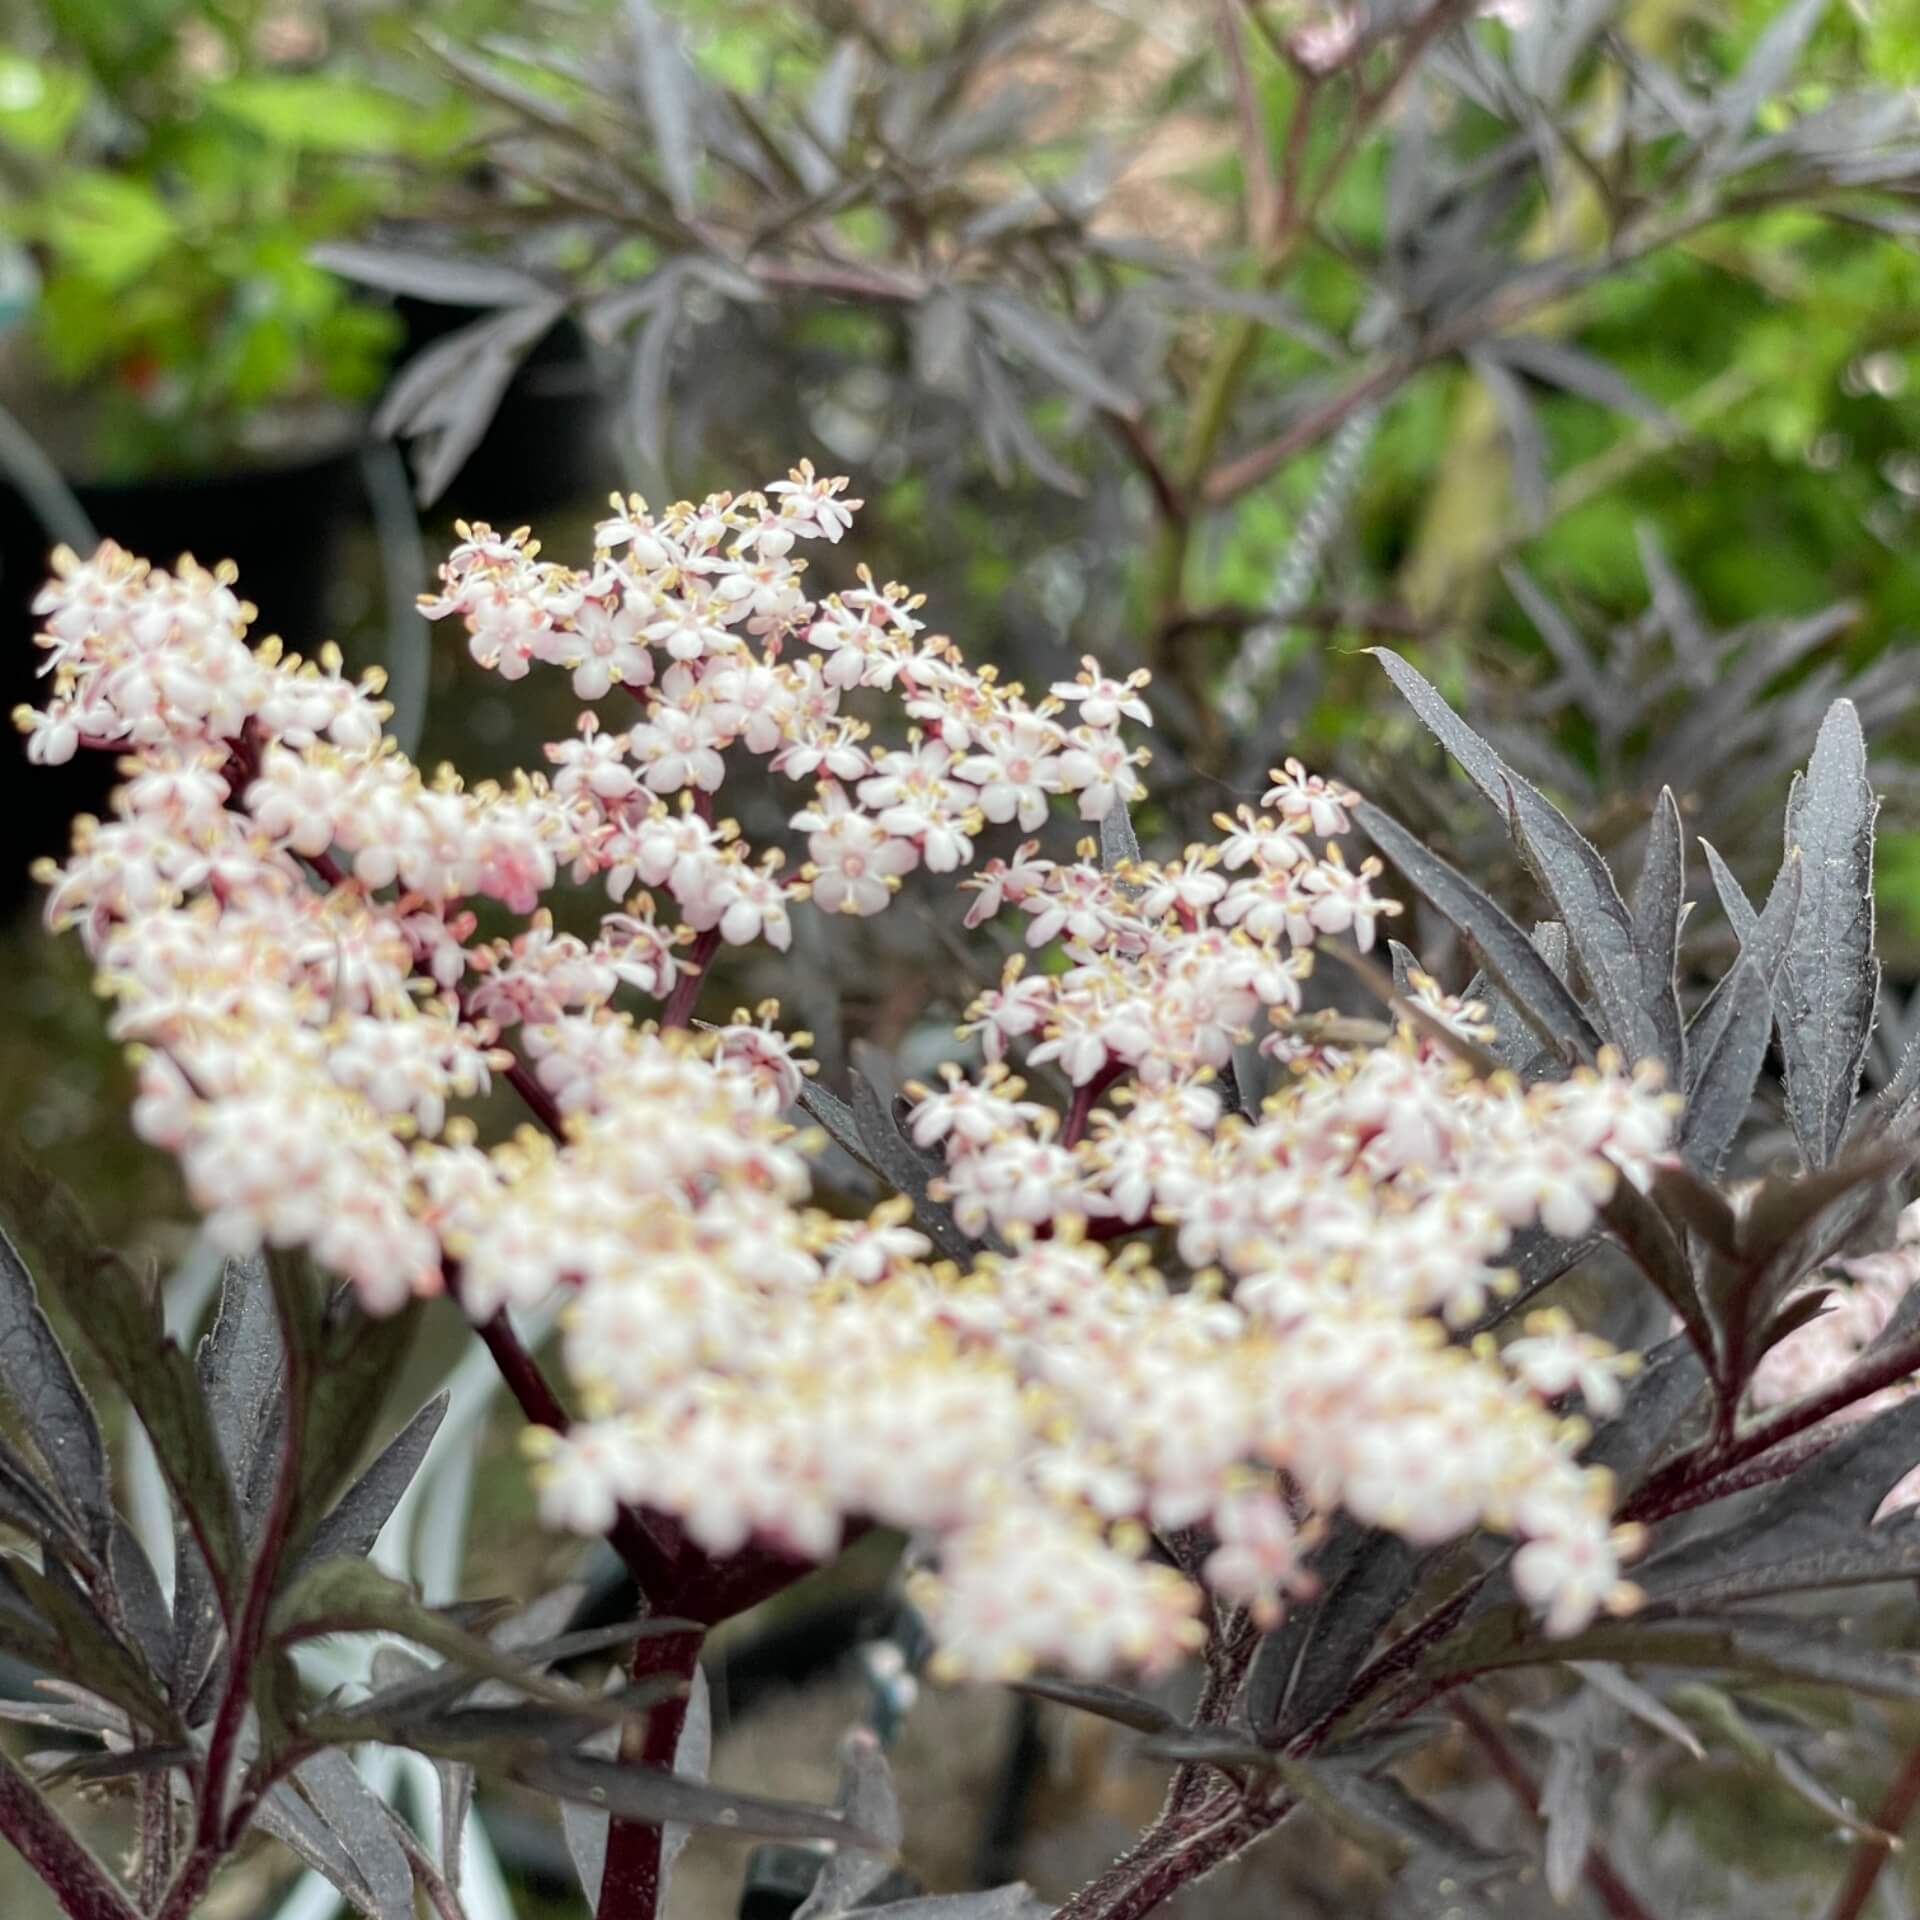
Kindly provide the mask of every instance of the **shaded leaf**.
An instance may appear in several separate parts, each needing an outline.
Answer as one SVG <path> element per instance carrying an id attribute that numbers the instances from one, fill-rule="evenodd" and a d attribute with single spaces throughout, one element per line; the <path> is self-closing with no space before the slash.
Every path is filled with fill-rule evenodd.
<path id="1" fill-rule="evenodd" d="M 1668 413 L 1607 362 L 1559 340 L 1536 334 L 1512 334 L 1482 343 L 1478 352 L 1536 381 L 1592 401 L 1642 422 L 1664 435 L 1680 439 L 1683 431 Z"/>
<path id="2" fill-rule="evenodd" d="M 1621 1413 L 1601 1425 L 1581 1457 L 1586 1463 L 1612 1470 L 1623 1493 L 1632 1493 L 1646 1477 L 1648 1471 L 1685 1434 L 1689 1414 L 1701 1405 L 1707 1386 L 1706 1368 L 1698 1348 L 1686 1335 L 1676 1335 L 1648 1352 L 1641 1370 L 1628 1382 Z"/>
<path id="3" fill-rule="evenodd" d="M 143 1657 L 125 1644 L 58 1560 L 42 1571 L 15 1556 L 0 1556 L 0 1589 L 12 1603 L 6 1614 L 7 1624 L 20 1623 L 8 1640 L 8 1649 L 49 1671 L 63 1673 L 85 1686 L 91 1693 L 122 1708 L 135 1723 L 163 1736 L 179 1734 L 180 1724 Z"/>
<path id="4" fill-rule="evenodd" d="M 696 211 L 696 167 L 700 151 L 694 131 L 696 80 L 675 34 L 648 0 L 625 0 L 625 15 L 634 41 L 636 78 L 640 97 L 653 135 L 652 150 L 675 213 L 684 220 Z"/>
<path id="5" fill-rule="evenodd" d="M 1559 1738 L 1554 1741 L 1540 1789 L 1539 1813 L 1545 1828 L 1543 1869 L 1549 1893 L 1557 1904 L 1565 1905 L 1580 1882 L 1592 1838 L 1594 1821 L 1595 1758 L 1590 1738 Z"/>
<path id="6" fill-rule="evenodd" d="M 1685 1049 L 1678 986 L 1678 963 L 1685 890 L 1684 838 L 1677 804 L 1671 787 L 1663 787 L 1651 818 L 1646 852 L 1630 905 L 1635 944 L 1639 951 L 1646 1002 L 1675 1086 L 1684 1084 Z"/>
<path id="7" fill-rule="evenodd" d="M 1138 402 L 1100 367 L 1090 347 L 1053 317 L 1011 295 L 994 290 L 973 294 L 971 306 L 987 327 L 1004 345 L 1087 403 L 1132 420 L 1138 414 Z"/>
<path id="8" fill-rule="evenodd" d="M 419 249 L 367 243 L 328 242 L 309 249 L 308 257 L 314 264 L 363 285 L 432 302 L 463 307 L 516 306 L 546 297 L 549 290 L 537 277 L 517 268 L 466 257 L 442 256 Z"/>
<path id="9" fill-rule="evenodd" d="M 1724 1019 L 1719 1021 L 1698 1064 L 1680 1127 L 1679 1146 L 1688 1163 L 1709 1179 L 1719 1175 L 1728 1151 L 1751 1110 L 1756 1085 L 1770 1045 L 1773 1025 L 1773 993 L 1754 961 L 1742 957 L 1728 976 Z"/>
<path id="10" fill-rule="evenodd" d="M 1908 1577 L 1920 1570 L 1920 1515 L 1910 1509 L 1875 1526 L 1872 1519 L 1888 1490 L 1920 1463 L 1920 1399 L 1908 1399 L 1848 1428 L 1755 1503 L 1747 1503 L 1737 1519 L 1658 1554 L 1635 1573 L 1637 1581 L 1660 1608 L 1691 1611 L 1773 1594 Z"/>
<path id="11" fill-rule="evenodd" d="M 130 1402 L 152 1442 L 155 1458 L 205 1557 L 216 1592 L 230 1600 L 244 1555 L 234 1496 L 216 1434 L 192 1364 L 165 1332 L 155 1300 L 149 1297 L 137 1276 L 118 1259 L 103 1260 L 87 1283 L 84 1297 L 72 1301 L 83 1332 Z"/>
<path id="12" fill-rule="evenodd" d="M 241 1524 L 251 1537 L 266 1514 L 278 1465 L 277 1437 L 284 1419 L 288 1383 L 287 1360 L 271 1281 L 264 1258 L 225 1261 L 215 1321 L 195 1354 L 195 1373 L 206 1395 L 215 1434 L 239 1505 Z"/>
<path id="13" fill-rule="evenodd" d="M 1690 1727 L 1659 1698 L 1624 1675 L 1617 1666 L 1609 1663 L 1573 1661 L 1568 1664 L 1587 1684 L 1633 1716 L 1662 1734 L 1696 1759 L 1704 1759 L 1705 1751 Z"/>
<path id="14" fill-rule="evenodd" d="M 334 1559 L 310 1568 L 276 1602 L 270 1620 L 271 1637 L 283 1644 L 344 1632 L 387 1632 L 437 1651 L 461 1671 L 447 1680 L 471 1676 L 468 1686 L 488 1678 L 506 1681 L 537 1699 L 571 1709 L 582 1705 L 578 1692 L 540 1677 L 535 1649 L 520 1653 L 499 1650 L 442 1612 L 424 1605 L 408 1587 L 359 1559 Z M 395 1688 L 352 1707 L 340 1717 L 387 1724 L 393 1713 Z M 650 1621 L 586 1637 L 589 1644 L 617 1644 L 642 1632 L 663 1630 L 659 1621 Z M 413 1684 L 422 1688 L 442 1678 L 434 1673 Z"/>
<path id="15" fill-rule="evenodd" d="M 1704 1357 L 1715 1352 L 1715 1333 L 1685 1250 L 1656 1205 L 1623 1175 L 1600 1215 L 1642 1272 L 1678 1314 L 1688 1334 Z"/>

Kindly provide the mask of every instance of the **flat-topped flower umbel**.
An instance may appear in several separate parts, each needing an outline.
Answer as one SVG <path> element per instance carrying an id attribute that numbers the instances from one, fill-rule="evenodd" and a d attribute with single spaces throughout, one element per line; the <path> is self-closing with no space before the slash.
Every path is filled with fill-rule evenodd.
<path id="1" fill-rule="evenodd" d="M 665 508 L 618 500 L 585 569 L 546 562 L 528 536 L 466 527 L 427 611 L 464 622 L 475 661 L 511 680 L 551 664 L 593 703 L 541 772 L 468 788 L 449 769 L 425 778 L 382 732 L 381 680 L 253 644 L 229 573 L 65 553 L 41 599 L 52 694 L 19 718 L 40 761 L 96 745 L 126 756 L 111 818 L 78 823 L 71 857 L 46 871 L 50 919 L 79 929 L 140 1065 L 139 1130 L 176 1154 L 221 1246 L 305 1246 L 377 1312 L 451 1285 L 476 1319 L 567 1293 L 565 1363 L 589 1417 L 541 1441 L 542 1510 L 553 1524 L 598 1533 L 626 1506 L 672 1517 L 709 1557 L 772 1546 L 817 1561 L 860 1519 L 918 1531 L 934 1548 L 923 1599 L 953 1673 L 1165 1666 L 1200 1640 L 1198 1587 L 1143 1552 L 1151 1530 L 1206 1526 L 1215 1543 L 1200 1578 L 1268 1622 L 1308 1583 L 1301 1554 L 1338 1510 L 1428 1543 L 1486 1524 L 1519 1538 L 1514 1584 L 1559 1633 L 1630 1604 L 1607 1475 L 1577 1463 L 1586 1428 L 1564 1396 L 1610 1413 L 1623 1360 L 1559 1320 L 1538 1321 L 1507 1353 L 1454 1338 L 1483 1308 L 1516 1228 L 1574 1234 L 1667 1143 L 1669 1098 L 1611 1060 L 1558 1083 L 1475 1077 L 1426 1024 L 1341 1052 L 1292 1023 L 1315 939 L 1375 940 L 1377 863 L 1342 856 L 1350 795 L 1287 762 L 1259 811 L 1220 818 L 1221 840 L 1107 870 L 1075 832 L 1139 797 L 1144 675 L 1113 678 L 1092 660 L 1036 701 L 926 631 L 905 588 L 874 583 L 812 601 L 797 544 L 843 536 L 855 504 L 805 466 L 769 490 Z M 968 880 L 971 927 L 1008 915 L 1064 965 L 1027 969 L 1018 951 L 969 1017 L 988 1064 L 917 1090 L 906 1131 L 943 1164 L 932 1192 L 974 1254 L 941 1262 L 901 1201 L 851 1223 L 809 1205 L 808 1137 L 787 1120 L 808 1071 L 771 1005 L 696 1036 L 693 999 L 719 946 L 788 945 L 795 912 L 880 913 L 912 872 L 959 873 L 997 833 L 1004 841 Z M 794 782 L 793 849 L 753 847 L 713 799 L 757 761 Z M 1291 1078 L 1261 1112 L 1240 1111 L 1225 1077 L 1235 1045 L 1259 1036 Z M 491 1141 L 456 1106 L 506 1073 L 542 1124 Z M 544 903 L 566 885 L 606 891 L 593 937 L 557 931 Z M 878 692 L 901 706 L 899 736 L 880 743 L 845 703 Z M 1430 1019 L 1474 1035 L 1479 1013 L 1419 983 Z M 480 939 L 474 908 L 490 900 L 525 918 L 518 933 Z M 1072 1089 L 1064 1112 L 1040 1096 L 1047 1069 Z"/>

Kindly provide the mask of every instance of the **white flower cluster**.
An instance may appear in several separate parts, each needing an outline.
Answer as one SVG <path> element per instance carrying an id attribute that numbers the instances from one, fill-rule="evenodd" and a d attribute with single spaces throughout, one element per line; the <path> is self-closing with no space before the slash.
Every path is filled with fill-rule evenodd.
<path id="1" fill-rule="evenodd" d="M 1263 803 L 1169 863 L 1048 859 L 1034 838 L 979 868 L 970 925 L 1013 911 L 1058 969 L 1012 962 L 970 1015 L 987 1063 L 916 1093 L 909 1133 L 945 1162 L 939 1190 L 962 1231 L 990 1245 L 965 1271 L 934 1260 L 904 1201 L 850 1223 L 809 1206 L 808 1138 L 787 1121 L 807 1069 L 770 1004 L 696 1040 L 685 1028 L 716 945 L 788 945 L 792 908 L 879 912 L 911 870 L 959 871 L 991 826 L 1039 835 L 1058 809 L 1090 822 L 1137 795 L 1143 675 L 1116 681 L 1092 661 L 1036 703 L 925 632 L 898 586 L 807 599 L 795 542 L 842 535 L 852 505 L 806 467 L 766 491 L 666 509 L 618 501 L 586 572 L 545 564 L 527 537 L 466 528 L 429 610 L 464 619 L 475 659 L 511 678 L 549 662 L 589 701 L 624 689 L 619 722 L 588 711 L 542 773 L 468 789 L 448 770 L 426 780 L 383 736 L 379 682 L 247 644 L 249 613 L 223 573 L 154 571 L 107 545 L 43 592 L 53 697 L 18 717 L 43 761 L 102 745 L 128 756 L 111 819 L 79 823 L 70 859 L 47 870 L 52 920 L 79 926 L 140 1062 L 139 1130 L 176 1153 L 221 1245 L 307 1246 L 378 1311 L 454 1284 L 476 1318 L 566 1295 L 564 1362 L 588 1417 L 539 1443 L 543 1511 L 553 1524 L 601 1532 L 623 1502 L 670 1514 L 713 1557 L 759 1543 L 824 1558 L 857 1518 L 919 1531 L 936 1551 L 924 1598 L 952 1672 L 1166 1665 L 1201 1638 L 1199 1589 L 1147 1552 L 1153 1529 L 1206 1529 L 1205 1583 L 1266 1621 L 1312 1583 L 1302 1558 L 1337 1509 L 1431 1542 L 1486 1524 L 1520 1538 L 1515 1582 L 1558 1632 L 1630 1603 L 1607 1477 L 1576 1462 L 1586 1428 L 1561 1402 L 1612 1412 L 1624 1362 L 1556 1318 L 1534 1323 L 1507 1351 L 1450 1336 L 1482 1308 L 1515 1228 L 1584 1232 L 1616 1180 L 1665 1146 L 1671 1101 L 1612 1063 L 1562 1083 L 1481 1082 L 1415 1029 L 1339 1054 L 1291 1024 L 1316 937 L 1370 943 L 1388 904 L 1334 843 L 1352 797 L 1288 762 Z M 789 879 L 777 847 L 756 855 L 711 798 L 746 757 L 814 788 L 790 817 L 811 858 Z M 487 1142 L 457 1105 L 505 1074 L 546 1125 Z M 1228 1063 L 1259 1034 L 1292 1080 L 1261 1112 L 1239 1110 Z M 565 880 L 603 885 L 612 903 L 589 938 L 558 930 L 541 901 Z M 886 748 L 841 703 L 858 689 L 890 694 L 911 730 Z M 1069 1083 L 1064 1113 L 1029 1095 L 1009 1055 Z M 477 937 L 480 901 L 523 917 L 510 937 Z M 1477 1014 L 1422 984 L 1435 1016 L 1471 1032 Z"/>

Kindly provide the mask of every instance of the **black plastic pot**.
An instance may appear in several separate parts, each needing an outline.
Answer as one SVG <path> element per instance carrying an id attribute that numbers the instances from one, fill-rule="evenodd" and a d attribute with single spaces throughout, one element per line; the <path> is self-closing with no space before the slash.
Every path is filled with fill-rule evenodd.
<path id="1" fill-rule="evenodd" d="M 207 566 L 229 558 L 239 567 L 242 593 L 260 609 L 255 634 L 278 632 L 292 647 L 309 651 L 331 633 L 328 598 L 338 570 L 341 530 L 360 502 L 356 448 L 347 445 L 307 459 L 245 470 L 126 483 L 74 484 L 73 491 L 98 532 L 165 567 L 186 551 Z M 102 810 L 116 777 L 111 755 L 83 753 L 62 768 L 33 767 L 26 759 L 22 737 L 9 726 L 0 762 L 8 829 L 0 862 L 0 911 L 16 912 L 30 897 L 29 866 L 40 854 L 65 852 L 72 815 Z M 33 644 L 32 602 L 46 576 L 51 541 L 24 499 L 0 481 L 0 716 L 42 697 L 44 652 Z"/>

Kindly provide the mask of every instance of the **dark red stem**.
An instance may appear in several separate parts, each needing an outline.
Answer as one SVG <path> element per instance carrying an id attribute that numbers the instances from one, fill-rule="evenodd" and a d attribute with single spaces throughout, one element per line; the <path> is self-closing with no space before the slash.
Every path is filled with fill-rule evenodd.
<path id="1" fill-rule="evenodd" d="M 1892 1850 L 1892 1846 L 1920 1806 L 1920 1747 L 1913 1749 L 1875 1814 L 1874 1824 L 1884 1838 L 1868 1835 L 1859 1840 L 1848 1872 L 1829 1912 L 1829 1920 L 1857 1920 L 1864 1913 L 1879 1875 Z"/>
<path id="2" fill-rule="evenodd" d="M 646 1823 L 614 1819 L 610 1826 L 596 1920 L 655 1920 L 662 1890 L 661 1827 Z M 653 1706 L 641 1730 L 631 1730 L 622 1748 L 622 1758 L 632 1764 L 665 1772 L 672 1769 L 687 1712 L 688 1698 L 684 1693 Z M 674 1673 L 690 1681 L 697 1665 L 703 1635 L 686 1634 L 640 1641 L 636 1646 L 630 1670 L 635 1682 Z"/>
<path id="3" fill-rule="evenodd" d="M 39 1789 L 4 1753 L 0 1753 L 0 1832 L 47 1887 L 70 1920 L 139 1920 L 136 1911 L 121 1889 L 74 1835 Z"/>
<path id="4" fill-rule="evenodd" d="M 712 928 L 698 934 L 662 1012 L 659 1023 L 662 1030 L 683 1029 L 689 1025 L 710 961 L 720 942 L 719 929 Z"/>

